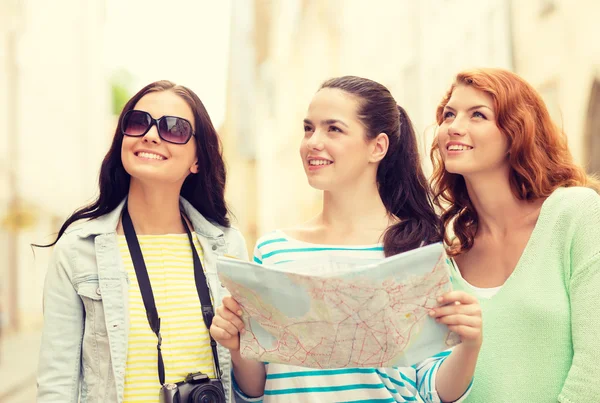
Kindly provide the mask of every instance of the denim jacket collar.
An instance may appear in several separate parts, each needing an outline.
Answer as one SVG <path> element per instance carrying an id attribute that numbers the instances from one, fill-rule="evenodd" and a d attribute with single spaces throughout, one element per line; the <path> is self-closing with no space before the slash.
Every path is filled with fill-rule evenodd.
<path id="1" fill-rule="evenodd" d="M 96 235 L 115 233 L 125 203 L 127 199 L 126 197 L 114 210 L 100 217 L 93 219 L 82 224 L 79 236 L 83 238 Z M 208 220 L 201 214 L 186 200 L 180 196 L 180 205 L 193 226 L 196 233 L 207 238 L 215 239 L 224 236 L 223 231 Z"/>

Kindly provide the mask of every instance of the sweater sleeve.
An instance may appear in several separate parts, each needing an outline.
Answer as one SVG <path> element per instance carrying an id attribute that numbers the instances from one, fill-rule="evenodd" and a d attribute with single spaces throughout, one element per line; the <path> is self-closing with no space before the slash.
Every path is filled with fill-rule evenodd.
<path id="1" fill-rule="evenodd" d="M 580 217 L 573 222 L 574 227 L 571 248 L 571 273 L 567 280 L 571 310 L 571 323 L 573 346 L 573 361 L 566 380 L 558 400 L 563 403 L 571 403 L 596 401 L 600 395 L 600 349 L 598 348 L 600 340 L 600 316 L 597 311 L 600 304 L 600 196 L 594 192 L 590 191 L 580 209 Z"/>

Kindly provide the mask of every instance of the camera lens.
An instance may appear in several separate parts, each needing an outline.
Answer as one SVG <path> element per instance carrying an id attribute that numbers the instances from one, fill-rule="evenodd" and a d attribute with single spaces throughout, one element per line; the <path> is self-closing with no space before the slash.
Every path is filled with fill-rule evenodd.
<path id="1" fill-rule="evenodd" d="M 215 396 L 211 393 L 204 395 L 200 398 L 200 403 L 218 403 L 217 398 L 216 396 Z"/>
<path id="2" fill-rule="evenodd" d="M 203 385 L 195 389 L 192 393 L 190 397 L 189 402 L 196 403 L 221 403 L 225 402 L 225 397 L 222 391 L 212 385 Z"/>

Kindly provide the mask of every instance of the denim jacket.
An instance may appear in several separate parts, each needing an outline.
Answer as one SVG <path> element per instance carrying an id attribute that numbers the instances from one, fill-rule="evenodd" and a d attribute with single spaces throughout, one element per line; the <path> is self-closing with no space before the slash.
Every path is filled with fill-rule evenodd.
<path id="1" fill-rule="evenodd" d="M 121 259 L 116 230 L 124 204 L 124 200 L 115 210 L 96 219 L 74 226 L 65 232 L 54 248 L 45 282 L 44 295 L 44 323 L 38 374 L 38 402 L 90 403 L 123 402 L 124 378 L 127 354 L 129 321 L 128 308 L 128 294 L 129 280 Z M 207 220 L 182 197 L 179 202 L 191 222 L 203 249 L 206 275 L 215 305 L 220 305 L 227 291 L 220 283 L 216 270 L 216 260 L 219 255 L 228 254 L 247 261 L 248 257 L 244 239 L 238 230 L 215 225 Z M 228 402 L 232 401 L 231 394 L 231 364 L 229 351 L 218 345 L 219 362 L 223 373 L 222 379 Z"/>

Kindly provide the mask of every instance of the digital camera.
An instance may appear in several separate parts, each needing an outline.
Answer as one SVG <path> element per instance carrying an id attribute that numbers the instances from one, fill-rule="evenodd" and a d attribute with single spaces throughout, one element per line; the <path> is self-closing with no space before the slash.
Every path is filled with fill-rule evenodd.
<path id="1" fill-rule="evenodd" d="M 221 381 L 217 379 L 210 379 L 207 375 L 200 372 L 188 374 L 184 381 L 179 382 L 175 384 L 164 384 L 160 391 L 160 403 L 225 403 L 225 395 L 223 386 Z"/>

